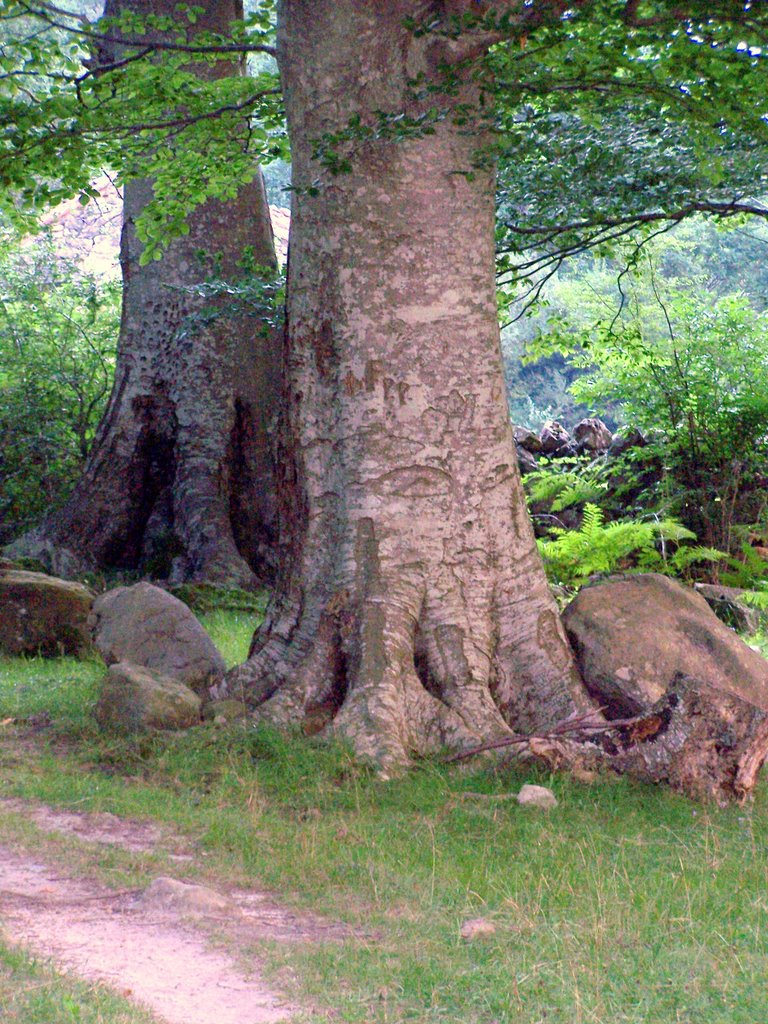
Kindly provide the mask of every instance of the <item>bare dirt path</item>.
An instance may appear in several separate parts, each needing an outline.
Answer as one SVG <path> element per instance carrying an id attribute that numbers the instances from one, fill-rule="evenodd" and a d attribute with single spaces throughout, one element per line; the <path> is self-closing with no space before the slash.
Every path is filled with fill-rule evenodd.
<path id="1" fill-rule="evenodd" d="M 74 877 L 41 858 L 0 843 L 0 925 L 6 937 L 84 979 L 103 982 L 150 1010 L 165 1024 L 266 1024 L 287 1020 L 298 1011 L 266 984 L 255 969 L 248 975 L 225 952 L 212 946 L 205 933 L 228 939 L 237 947 L 263 938 L 291 942 L 339 940 L 351 934 L 347 927 L 286 908 L 268 892 L 213 890 L 174 879 L 158 878 L 145 890 L 115 892 L 94 881 Z M 83 814 L 15 800 L 1 800 L 0 807 L 26 815 L 47 831 L 67 832 L 89 842 L 115 844 L 134 851 L 150 851 L 170 838 L 152 824 L 126 821 L 110 814 Z M 185 851 L 173 859 L 180 861 L 193 860 L 193 854 Z"/>
<path id="2" fill-rule="evenodd" d="M 0 847 L 0 915 L 8 937 L 85 979 L 104 982 L 153 1011 L 159 1019 L 170 1024 L 268 1024 L 289 1019 L 292 1009 L 257 976 L 245 977 L 226 954 L 211 949 L 202 937 L 157 912 L 135 893 L 117 894 L 92 883 L 67 877 L 50 866 Z"/>

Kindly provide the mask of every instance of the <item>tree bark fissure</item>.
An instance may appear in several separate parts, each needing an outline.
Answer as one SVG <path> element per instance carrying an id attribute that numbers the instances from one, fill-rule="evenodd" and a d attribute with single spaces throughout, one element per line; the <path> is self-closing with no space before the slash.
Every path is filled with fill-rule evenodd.
<path id="1" fill-rule="evenodd" d="M 278 350 L 274 337 L 265 335 L 259 311 L 227 311 L 221 303 L 202 300 L 190 291 L 215 270 L 216 276 L 231 281 L 242 275 L 241 256 L 249 248 L 256 264 L 277 266 L 268 205 L 261 174 L 256 168 L 254 177 L 231 202 L 208 201 L 191 215 L 188 236 L 172 241 L 162 261 L 140 266 L 141 246 L 135 223 L 152 196 L 152 182 L 131 180 L 125 184 L 121 257 L 123 277 L 123 309 L 114 388 L 81 478 L 65 506 L 14 545 L 11 552 L 39 557 L 63 576 L 96 567 L 136 568 L 179 580 L 201 580 L 249 586 L 272 574 L 275 508 L 273 473 L 269 434 L 276 404 Z M 230 22 L 243 16 L 240 0 L 227 0 L 202 12 L 195 29 L 226 32 Z M 173 16 L 176 5 L 168 0 L 109 0 L 104 14 L 114 17 L 123 10 Z M 240 73 L 239 65 L 226 61 L 195 65 L 195 72 L 208 77 Z M 206 311 L 217 304 L 221 315 L 210 320 Z M 101 64 L 111 55 L 99 53 Z"/>

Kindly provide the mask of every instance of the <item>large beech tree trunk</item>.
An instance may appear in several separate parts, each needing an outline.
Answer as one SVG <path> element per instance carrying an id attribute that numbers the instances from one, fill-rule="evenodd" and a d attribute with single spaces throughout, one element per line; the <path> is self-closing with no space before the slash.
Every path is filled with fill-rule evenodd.
<path id="1" fill-rule="evenodd" d="M 188 236 L 173 241 L 161 261 L 140 266 L 142 246 L 136 234 L 135 222 L 152 195 L 151 181 L 130 181 L 125 185 L 121 262 L 123 277 L 123 306 L 114 389 L 81 478 L 65 506 L 11 548 L 13 553 L 38 556 L 64 576 L 95 566 L 167 571 L 172 559 L 172 578 L 250 585 L 260 576 L 270 575 L 273 561 L 275 498 L 268 428 L 276 406 L 278 348 L 273 335 L 266 335 L 258 311 L 223 313 L 211 323 L 194 315 L 210 304 L 186 291 L 215 271 L 216 277 L 234 281 L 242 272 L 239 262 L 249 246 L 258 265 L 276 266 L 269 207 L 259 170 L 231 202 L 208 201 L 191 215 Z M 194 29 L 225 33 L 231 21 L 242 16 L 241 0 L 226 0 L 206 6 Z M 109 0 L 104 14 L 112 17 L 127 9 L 142 14 L 173 15 L 176 0 Z M 239 73 L 239 67 L 228 61 L 197 67 L 206 76 Z"/>
<path id="2" fill-rule="evenodd" d="M 247 663 L 229 677 L 229 692 L 243 692 L 273 722 L 302 722 L 306 731 L 332 730 L 351 738 L 359 752 L 395 763 L 440 744 L 461 745 L 509 733 L 508 721 L 527 731 L 542 729 L 588 704 L 544 576 L 524 503 L 505 398 L 495 296 L 493 175 L 474 166 L 482 136 L 446 117 L 431 135 L 413 140 L 353 142 L 348 173 L 328 174 L 313 157 L 315 144 L 359 117 L 363 126 L 377 124 L 378 112 L 422 113 L 407 84 L 419 73 L 432 82 L 449 51 L 403 27 L 405 15 L 425 13 L 429 4 L 348 0 L 284 0 L 279 15 L 279 57 L 292 144 L 294 193 L 288 290 L 288 323 L 279 453 L 280 569 L 278 588 Z M 468 79 L 447 102 L 454 108 L 478 102 L 476 87 Z"/>
<path id="3" fill-rule="evenodd" d="M 293 152 L 294 186 L 286 343 L 278 452 L 280 555 L 278 586 L 247 662 L 229 674 L 222 690 L 246 698 L 264 719 L 349 738 L 359 753 L 391 766 L 430 749 L 521 741 L 526 753 L 556 766 L 603 765 L 719 800 L 742 799 L 751 790 L 768 746 L 764 712 L 746 700 L 717 694 L 683 679 L 645 719 L 624 727 L 606 725 L 587 695 L 549 592 L 525 508 L 504 395 L 495 297 L 493 175 L 476 161 L 483 143 L 480 84 L 469 61 L 491 38 L 416 36 L 403 25 L 407 16 L 435 18 L 471 7 L 460 0 L 439 3 L 365 0 L 281 0 L 278 45 Z M 445 112 L 428 135 L 386 140 L 387 114 L 403 115 L 403 128 L 424 112 L 410 90 L 414 80 Z M 316 159 L 333 135 L 347 166 L 330 175 Z M 428 93 L 450 63 L 454 71 L 450 96 Z M 526 18 L 537 5 L 497 4 Z M 354 139 L 340 145 L 352 123 Z"/>

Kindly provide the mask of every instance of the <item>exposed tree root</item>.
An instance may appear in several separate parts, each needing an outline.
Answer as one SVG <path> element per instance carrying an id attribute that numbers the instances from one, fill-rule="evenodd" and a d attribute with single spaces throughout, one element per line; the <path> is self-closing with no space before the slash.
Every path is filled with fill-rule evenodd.
<path id="1" fill-rule="evenodd" d="M 315 631 L 292 629 L 286 635 L 267 628 L 267 642 L 243 665 L 232 671 L 217 692 L 243 696 L 259 718 L 282 727 L 299 724 L 305 733 L 347 738 L 360 756 L 373 760 L 385 769 L 407 764 L 413 757 L 449 750 L 464 750 L 490 736 L 501 738 L 511 734 L 491 696 L 488 680 L 473 680 L 466 666 L 462 679 L 430 668 L 426 683 L 419 675 L 414 657 L 414 625 L 403 634 L 392 623 L 385 627 L 385 606 L 370 602 L 362 614 L 356 617 L 347 606 L 322 615 Z M 418 663 L 423 673 L 429 660 L 423 650 Z"/>

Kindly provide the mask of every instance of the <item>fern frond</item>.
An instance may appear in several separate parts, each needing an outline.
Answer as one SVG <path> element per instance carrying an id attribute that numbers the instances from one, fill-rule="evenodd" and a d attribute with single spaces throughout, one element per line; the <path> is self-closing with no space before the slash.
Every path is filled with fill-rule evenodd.
<path id="1" fill-rule="evenodd" d="M 740 600 L 749 605 L 757 608 L 761 610 L 768 611 L 768 586 L 766 589 L 756 590 L 748 590 L 743 592 L 740 596 Z"/>
<path id="2" fill-rule="evenodd" d="M 669 560 L 669 562 L 676 572 L 682 572 L 697 562 L 719 562 L 724 560 L 728 557 L 725 552 L 715 548 L 695 545 L 697 546 L 681 547 L 676 550 Z"/>
<path id="3" fill-rule="evenodd" d="M 706 548 L 678 549 L 671 558 L 663 558 L 657 548 L 659 540 L 672 544 L 694 539 L 695 535 L 673 519 L 658 521 L 619 521 L 605 524 L 603 509 L 591 503 L 586 503 L 581 526 L 578 530 L 556 530 L 552 538 L 538 541 L 539 549 L 550 577 L 560 584 L 579 585 L 592 575 L 627 569 L 667 571 L 675 568 L 674 559 L 682 551 L 690 552 L 680 556 L 680 568 L 697 560 L 712 560 L 722 557 L 722 553 Z"/>
<path id="4" fill-rule="evenodd" d="M 541 503 L 553 501 L 559 497 L 563 491 L 570 487 L 577 487 L 580 481 L 578 474 L 571 472 L 558 472 L 546 469 L 542 469 L 526 475 L 525 483 L 529 501 L 533 503 Z"/>
<path id="5" fill-rule="evenodd" d="M 592 503 L 587 503 L 584 508 L 582 524 L 578 533 L 586 536 L 596 534 L 603 528 L 604 516 L 602 509 L 598 506 Z"/>
<path id="6" fill-rule="evenodd" d="M 579 473 L 568 470 L 541 469 L 526 475 L 525 486 L 530 504 L 550 504 L 553 512 L 559 512 L 571 507 L 596 500 L 604 495 L 606 485 L 584 479 Z"/>
<path id="7" fill-rule="evenodd" d="M 552 504 L 552 512 L 558 512 L 585 503 L 591 503 L 604 495 L 605 487 L 590 483 L 584 480 L 577 480 L 577 482 L 564 488 Z"/>

